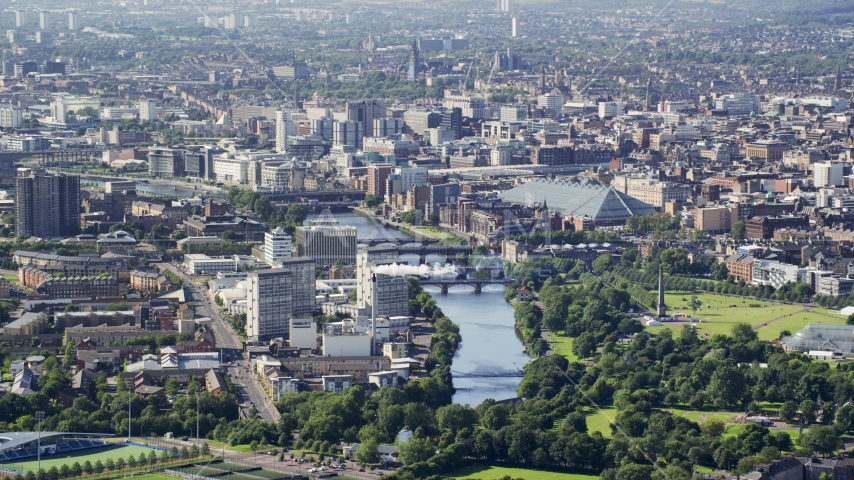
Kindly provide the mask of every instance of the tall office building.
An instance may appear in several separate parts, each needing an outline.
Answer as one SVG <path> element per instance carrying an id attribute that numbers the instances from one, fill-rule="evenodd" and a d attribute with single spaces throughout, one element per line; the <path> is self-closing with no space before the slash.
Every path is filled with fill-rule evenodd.
<path id="1" fill-rule="evenodd" d="M 512 37 L 516 38 L 519 37 L 519 22 L 517 17 L 513 17 L 512 20 Z"/>
<path id="2" fill-rule="evenodd" d="M 243 25 L 245 28 L 249 28 L 256 27 L 257 25 L 257 17 L 253 15 L 245 15 L 243 18 Z"/>
<path id="3" fill-rule="evenodd" d="M 77 30 L 79 27 L 79 14 L 76 12 L 69 12 L 68 15 L 68 29 L 71 30 Z"/>
<path id="4" fill-rule="evenodd" d="M 287 138 L 294 135 L 294 123 L 289 117 L 289 112 L 285 111 L 276 111 L 276 137 L 275 139 L 277 152 L 285 152 L 287 149 Z"/>
<path id="5" fill-rule="evenodd" d="M 265 232 L 264 249 L 265 262 L 270 265 L 283 261 L 292 257 L 293 250 L 292 237 L 284 231 L 281 227 L 277 227 L 271 232 Z"/>
<path id="6" fill-rule="evenodd" d="M 315 308 L 315 265 L 311 258 L 296 257 L 282 260 L 282 267 L 258 271 L 248 274 L 246 283 L 247 287 L 247 315 L 246 332 L 249 339 L 255 341 L 282 335 L 289 333 L 290 318 L 300 318 L 311 315 Z"/>
<path id="7" fill-rule="evenodd" d="M 295 231 L 296 256 L 312 258 L 318 267 L 331 266 L 338 260 L 342 260 L 352 266 L 356 259 L 357 229 L 353 226 L 343 226 L 333 220 L 315 220 L 309 222 L 309 226 L 298 226 Z"/>
<path id="8" fill-rule="evenodd" d="M 19 11 L 15 11 L 15 17 L 16 27 L 21 27 L 26 26 L 27 20 L 27 12 L 23 10 L 17 10 Z"/>
<path id="9" fill-rule="evenodd" d="M 49 30 L 51 26 L 50 23 L 51 18 L 50 17 L 50 12 L 46 11 L 40 11 L 39 14 L 39 28 L 42 30 Z"/>
<path id="10" fill-rule="evenodd" d="M 497 0 L 497 10 L 504 12 L 514 12 L 514 0 Z"/>
<path id="11" fill-rule="evenodd" d="M 400 259 L 398 250 L 396 246 L 379 246 L 360 249 L 357 255 L 357 279 L 358 283 L 357 296 L 357 305 L 361 308 L 365 308 L 367 313 L 372 315 L 375 307 L 377 316 L 409 316 L 408 291 L 408 282 L 406 278 L 384 274 L 377 274 L 377 305 L 372 305 L 373 285 L 371 278 L 375 273 L 378 266 L 393 264 L 406 264 L 404 260 Z"/>
<path id="12" fill-rule="evenodd" d="M 338 121 L 333 124 L 333 145 L 349 145 L 361 150 L 363 146 L 364 131 L 362 122 L 357 121 Z"/>
<path id="13" fill-rule="evenodd" d="M 156 114 L 156 110 L 157 102 L 151 99 L 141 99 L 139 103 L 139 117 L 140 121 L 155 121 L 157 118 Z"/>
<path id="14" fill-rule="evenodd" d="M 365 137 L 375 137 L 373 127 L 375 118 L 382 118 L 386 117 L 386 108 L 385 103 L 381 100 L 364 100 L 356 102 L 347 102 L 347 120 L 362 122 Z"/>
<path id="15" fill-rule="evenodd" d="M 55 237 L 68 236 L 76 232 L 79 228 L 80 192 L 78 175 L 49 174 L 42 170 L 25 169 L 19 172 L 19 176 L 15 178 L 16 193 L 15 212 L 16 234 L 40 237 Z"/>

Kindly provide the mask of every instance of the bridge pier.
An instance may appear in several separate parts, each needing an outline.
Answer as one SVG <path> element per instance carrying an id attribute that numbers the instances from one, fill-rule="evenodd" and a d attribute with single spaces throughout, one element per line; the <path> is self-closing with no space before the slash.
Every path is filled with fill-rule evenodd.
<path id="1" fill-rule="evenodd" d="M 482 287 L 481 283 L 474 283 L 474 293 L 479 294 L 482 292 Z"/>
<path id="2" fill-rule="evenodd" d="M 449 285 L 445 284 L 441 284 L 443 285 L 440 285 L 440 290 L 442 294 L 448 294 L 449 289 Z"/>

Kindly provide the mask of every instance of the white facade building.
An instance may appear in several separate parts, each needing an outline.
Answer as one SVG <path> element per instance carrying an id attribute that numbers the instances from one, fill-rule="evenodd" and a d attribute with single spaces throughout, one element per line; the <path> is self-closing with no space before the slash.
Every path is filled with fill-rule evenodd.
<path id="1" fill-rule="evenodd" d="M 308 349 L 315 350 L 317 347 L 317 327 L 312 318 L 291 318 L 289 324 L 289 345 L 293 348 Z"/>
<path id="2" fill-rule="evenodd" d="M 598 114 L 601 119 L 618 116 L 622 114 L 622 105 L 617 102 L 598 102 Z"/>
<path id="3" fill-rule="evenodd" d="M 18 106 L 4 105 L 0 107 L 0 127 L 7 128 L 21 128 L 23 120 L 22 108 Z"/>
<path id="4" fill-rule="evenodd" d="M 558 116 L 562 113 L 563 101 L 563 95 L 552 93 L 547 93 L 538 97 L 538 106 L 545 109 L 549 113 L 554 116 Z"/>
<path id="5" fill-rule="evenodd" d="M 287 138 L 294 135 L 294 124 L 289 115 L 290 112 L 280 110 L 276 112 L 276 151 L 281 152 L 285 152 L 287 148 Z"/>
<path id="6" fill-rule="evenodd" d="M 826 187 L 839 186 L 843 185 L 843 166 L 840 162 L 827 161 L 825 162 L 819 162 L 814 164 L 814 184 L 817 188 Z"/>
<path id="7" fill-rule="evenodd" d="M 149 99 L 141 99 L 139 103 L 139 113 L 140 121 L 156 121 L 157 117 L 157 108 L 156 110 L 157 103 L 155 100 Z"/>
<path id="8" fill-rule="evenodd" d="M 282 267 L 252 272 L 246 277 L 248 307 L 246 329 L 247 336 L 254 341 L 288 333 L 290 326 L 290 318 L 301 318 L 314 312 L 315 296 L 315 268 L 313 259 L 305 257 L 293 257 L 282 262 Z"/>
<path id="9" fill-rule="evenodd" d="M 69 30 L 77 30 L 79 27 L 79 14 L 75 12 L 69 12 L 68 15 L 68 26 Z"/>
<path id="10" fill-rule="evenodd" d="M 271 232 L 265 232 L 264 252 L 265 258 L 265 262 L 270 265 L 292 257 L 293 250 L 292 237 L 284 231 L 281 227 L 278 227 Z"/>
<path id="11" fill-rule="evenodd" d="M 715 108 L 719 110 L 726 110 L 730 116 L 737 115 L 746 115 L 751 113 L 760 114 L 760 100 L 758 96 L 747 93 L 735 93 L 728 94 L 716 99 L 715 104 Z"/>

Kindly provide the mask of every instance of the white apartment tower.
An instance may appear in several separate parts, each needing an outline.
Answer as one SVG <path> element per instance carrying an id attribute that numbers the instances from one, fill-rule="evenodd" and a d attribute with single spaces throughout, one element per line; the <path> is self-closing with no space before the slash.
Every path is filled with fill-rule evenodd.
<path id="1" fill-rule="evenodd" d="M 139 117 L 140 121 L 155 121 L 157 118 L 156 114 L 156 110 L 157 102 L 151 99 L 141 99 L 139 103 Z"/>
<path id="2" fill-rule="evenodd" d="M 21 27 L 26 26 L 27 20 L 27 12 L 23 10 L 17 10 L 19 11 L 15 11 L 15 17 L 16 27 Z"/>
<path id="3" fill-rule="evenodd" d="M 400 264 L 406 264 L 404 260 L 400 259 L 397 247 L 393 246 L 379 246 L 360 249 L 357 254 L 357 279 L 358 283 L 357 296 L 357 305 L 366 309 L 366 313 L 373 316 L 373 308 L 376 308 L 376 316 L 409 316 L 408 295 L 408 281 L 406 277 L 393 276 L 385 274 L 377 274 L 377 306 L 372 305 L 373 285 L 371 279 L 378 266 L 395 263 Z"/>
<path id="4" fill-rule="evenodd" d="M 0 106 L 0 127 L 7 128 L 21 128 L 23 120 L 22 107 L 9 105 Z"/>
<path id="5" fill-rule="evenodd" d="M 69 12 L 68 15 L 68 26 L 69 30 L 77 30 L 79 27 L 79 14 L 76 12 Z"/>
<path id="6" fill-rule="evenodd" d="M 271 266 L 286 259 L 291 259 L 293 251 L 292 237 L 284 231 L 281 227 L 277 227 L 271 232 L 265 232 L 264 248 L 265 262 Z"/>
<path id="7" fill-rule="evenodd" d="M 39 28 L 42 30 L 50 30 L 50 12 L 46 11 L 40 11 L 39 14 Z"/>
<path id="8" fill-rule="evenodd" d="M 247 317 L 246 332 L 249 339 L 255 341 L 289 333 L 291 319 L 309 317 L 314 310 L 315 292 L 315 265 L 312 259 L 304 257 L 285 259 L 281 267 L 253 272 L 247 275 Z"/>
<path id="9" fill-rule="evenodd" d="M 516 38 L 519 37 L 519 22 L 517 17 L 513 17 L 512 20 L 512 37 Z"/>

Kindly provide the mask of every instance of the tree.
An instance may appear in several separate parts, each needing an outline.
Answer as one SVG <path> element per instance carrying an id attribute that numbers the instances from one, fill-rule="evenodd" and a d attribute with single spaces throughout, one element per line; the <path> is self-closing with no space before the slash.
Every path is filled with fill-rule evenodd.
<path id="1" fill-rule="evenodd" d="M 83 465 L 83 470 L 87 475 L 91 475 L 94 471 L 94 467 L 90 460 L 86 460 Z"/>
<path id="2" fill-rule="evenodd" d="M 821 453 L 824 457 L 844 447 L 843 441 L 838 435 L 836 431 L 832 426 L 822 425 L 813 425 L 797 440 L 798 444 L 803 447 L 816 452 Z"/>
<path id="3" fill-rule="evenodd" d="M 780 419 L 786 422 L 792 422 L 797 412 L 797 406 L 794 401 L 790 400 L 786 400 L 781 406 L 779 413 Z"/>
<path id="4" fill-rule="evenodd" d="M 846 323 L 849 325 L 854 325 L 854 314 L 852 314 L 848 316 Z"/>
<path id="5" fill-rule="evenodd" d="M 440 429 L 447 430 L 455 434 L 459 431 L 465 428 L 471 429 L 478 420 L 476 411 L 463 405 L 455 404 L 441 406 L 436 413 L 436 419 Z"/>
<path id="6" fill-rule="evenodd" d="M 381 197 L 376 196 L 372 194 L 366 194 L 364 202 L 366 206 L 370 208 L 374 208 L 380 205 L 383 201 Z"/>
<path id="7" fill-rule="evenodd" d="M 401 214 L 400 219 L 401 222 L 406 224 L 413 225 L 420 223 L 420 218 L 419 211 L 414 209 L 408 211 Z"/>
<path id="8" fill-rule="evenodd" d="M 694 315 L 696 315 L 696 311 L 702 307 L 703 303 L 701 299 L 697 296 L 693 295 L 689 301 L 688 305 L 691 309 Z"/>
<path id="9" fill-rule="evenodd" d="M 592 263 L 592 267 L 594 271 L 600 274 L 610 270 L 612 266 L 612 260 L 610 254 L 602 254 L 595 259 Z"/>
<path id="10" fill-rule="evenodd" d="M 259 445 L 257 440 L 252 440 L 250 443 L 250 448 L 253 453 L 255 455 Z"/>
<path id="11" fill-rule="evenodd" d="M 811 400 L 807 399 L 802 401 L 799 407 L 799 409 L 803 416 L 806 423 L 811 424 L 815 422 L 816 418 L 816 414 L 818 407 L 816 403 Z"/>
<path id="12" fill-rule="evenodd" d="M 573 341 L 572 352 L 580 359 L 588 358 L 595 350 L 597 345 L 595 338 L 591 333 L 584 331 Z"/>
<path id="13" fill-rule="evenodd" d="M 726 428 L 724 422 L 715 419 L 711 419 L 701 424 L 701 430 L 703 434 L 711 438 L 719 438 L 724 432 Z"/>
<path id="14" fill-rule="evenodd" d="M 412 438 L 398 446 L 399 456 L 399 461 L 405 465 L 409 465 L 413 463 L 426 461 L 436 453 L 436 446 L 431 443 L 427 438 Z"/>
<path id="15" fill-rule="evenodd" d="M 735 240 L 744 240 L 746 231 L 745 223 L 739 221 L 734 223 L 731 228 L 731 237 Z"/>
<path id="16" fill-rule="evenodd" d="M 364 465 L 377 463 L 380 458 L 378 450 L 378 443 L 372 438 L 368 438 L 361 444 L 354 457 L 357 463 Z"/>
<path id="17" fill-rule="evenodd" d="M 201 452 L 202 456 L 210 456 L 211 453 L 210 448 L 207 442 L 202 443 L 202 447 Z"/>
<path id="18" fill-rule="evenodd" d="M 737 405 L 742 399 L 745 392 L 746 384 L 744 375 L 738 368 L 729 366 L 722 366 L 717 368 L 711 378 L 707 392 L 714 398 L 722 400 L 725 405 Z"/>

